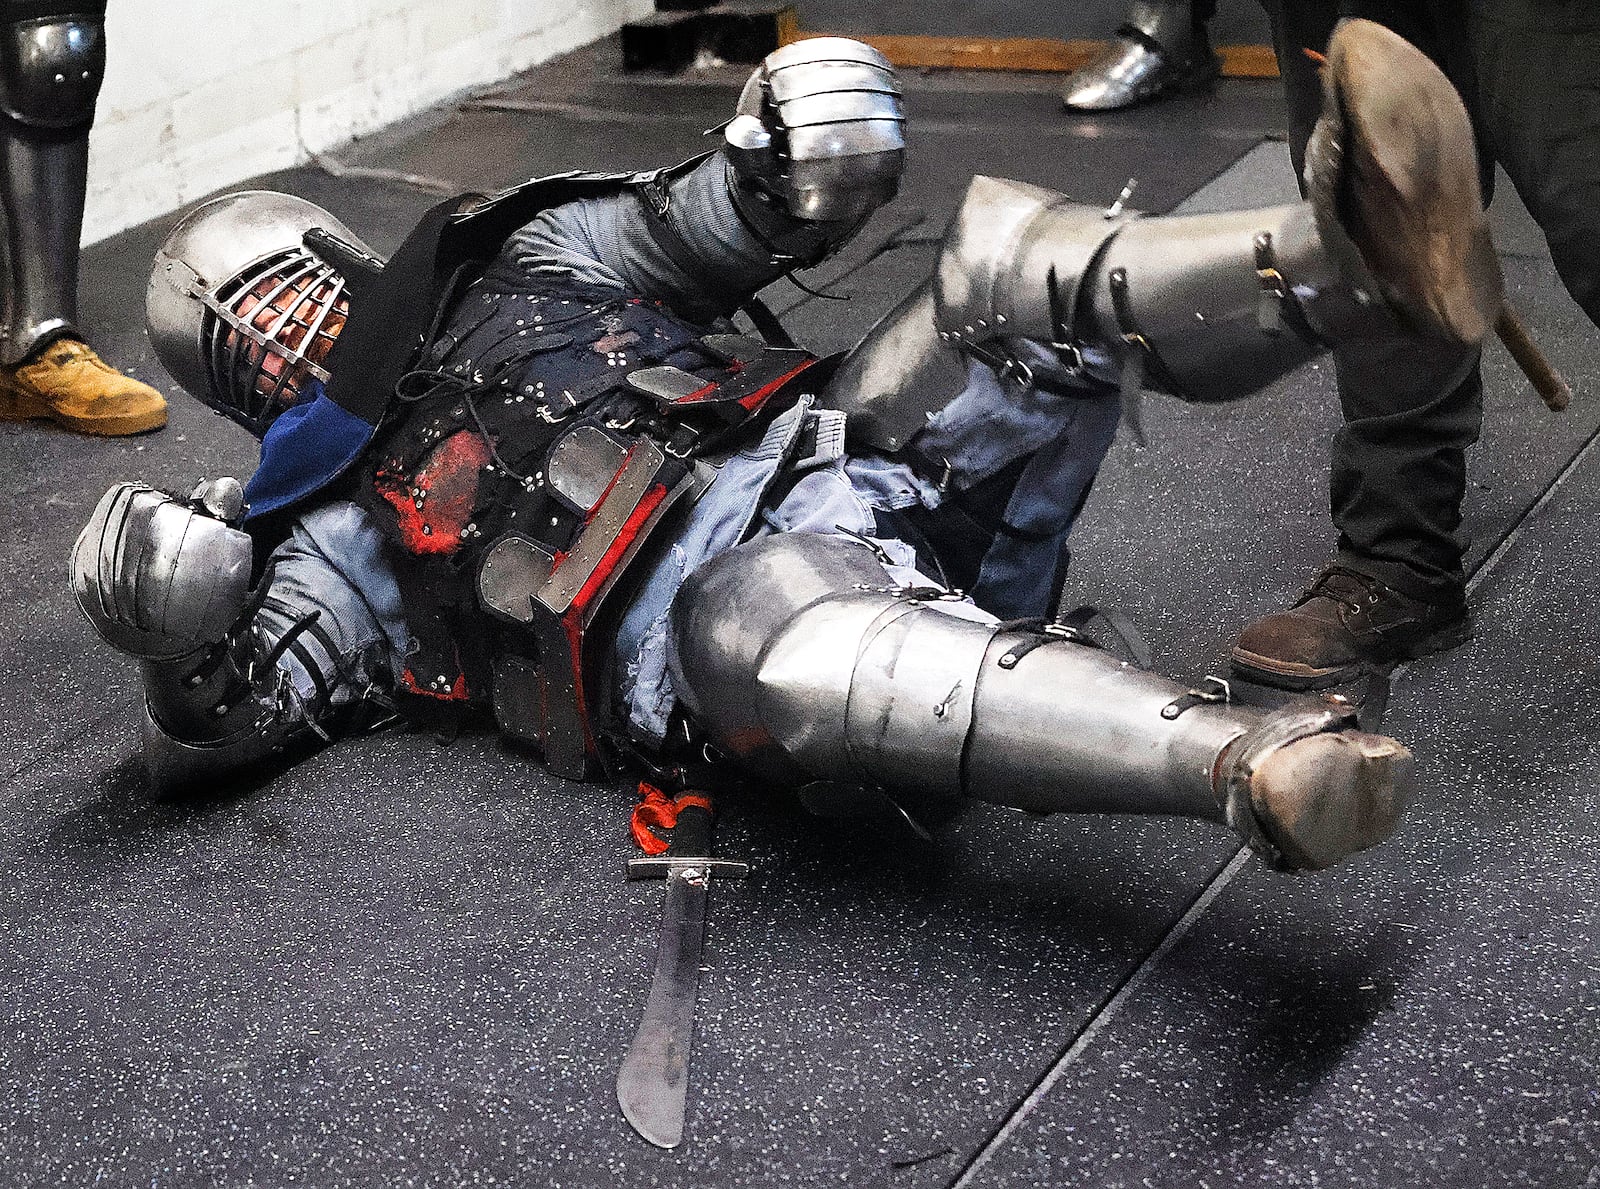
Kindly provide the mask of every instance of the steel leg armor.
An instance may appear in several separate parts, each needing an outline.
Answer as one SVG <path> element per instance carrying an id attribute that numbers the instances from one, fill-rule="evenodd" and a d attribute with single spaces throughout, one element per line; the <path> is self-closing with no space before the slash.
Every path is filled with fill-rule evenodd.
<path id="1" fill-rule="evenodd" d="M 1371 21 L 1347 21 L 1329 47 L 1328 108 L 1308 151 L 1309 202 L 1251 211 L 1155 218 L 1117 218 L 1039 187 L 987 177 L 975 178 L 948 232 L 934 277 L 871 330 L 835 376 L 825 399 L 852 417 L 852 445 L 898 452 L 956 396 L 967 359 L 978 359 L 1021 386 L 1058 379 L 1053 373 L 1119 382 L 1126 394 L 1147 387 L 1192 399 L 1219 400 L 1247 395 L 1337 344 L 1412 334 L 1473 347 L 1488 333 L 1501 302 L 1502 282 L 1481 202 L 1468 118 L 1449 82 L 1419 51 Z M 1406 103 L 1396 103 L 1396 78 L 1407 80 Z"/>
<path id="2" fill-rule="evenodd" d="M 0 30 L 0 192 L 7 218 L 8 285 L 6 311 L 7 334 L 0 348 L 0 364 L 14 365 L 54 338 L 75 332 L 79 244 L 86 190 L 89 131 L 104 70 L 103 3 L 62 4 L 60 15 L 38 15 L 39 5 L 29 6 L 30 18 L 11 21 Z"/>
<path id="3" fill-rule="evenodd" d="M 1168 90 L 1192 88 L 1216 78 L 1220 66 L 1211 48 L 1206 25 L 1210 12 L 1202 14 L 1203 0 L 1135 0 L 1115 38 L 1089 64 L 1072 73 L 1062 94 L 1063 105 L 1072 110 L 1115 110 L 1148 100 Z"/>
<path id="4" fill-rule="evenodd" d="M 1358 732 L 1347 708 L 1310 699 L 1272 713 L 1230 702 L 1221 688 L 1191 689 L 1131 666 L 1063 631 L 1035 631 L 997 623 L 968 605 L 925 590 L 896 590 L 867 545 L 837 536 L 788 534 L 741 546 L 703 565 L 686 582 L 672 614 L 671 660 L 682 698 L 713 743 L 744 765 L 802 788 L 802 801 L 837 804 L 888 797 L 912 817 L 943 803 L 971 798 L 1038 812 L 1172 814 L 1225 822 L 1272 866 L 1317 870 L 1379 842 L 1395 829 L 1409 794 L 1412 756 L 1393 739 Z"/>

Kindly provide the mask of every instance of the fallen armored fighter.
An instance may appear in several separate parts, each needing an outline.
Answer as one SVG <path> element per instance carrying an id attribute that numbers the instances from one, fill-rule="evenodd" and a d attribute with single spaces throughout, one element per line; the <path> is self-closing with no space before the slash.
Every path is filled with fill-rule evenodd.
<path id="1" fill-rule="evenodd" d="M 915 819 L 973 797 L 1033 811 L 1177 814 L 1225 822 L 1274 867 L 1320 869 L 1391 834 L 1406 801 L 1411 754 L 1397 741 L 1358 730 L 1347 707 L 1309 698 L 1270 713 L 1132 667 L 1052 618 L 1058 557 L 1117 425 L 1123 392 L 1149 387 L 1200 401 L 1240 398 L 1339 342 L 1404 331 L 1478 342 L 1501 301 L 1463 111 L 1427 59 L 1375 25 L 1352 21 L 1332 48 L 1328 114 L 1313 145 L 1310 202 L 1213 216 L 1116 218 L 1031 185 L 977 177 L 945 238 L 934 274 L 840 359 L 734 334 L 724 319 L 775 278 L 834 253 L 899 186 L 904 122 L 893 71 L 872 49 L 843 39 L 813 39 L 778 50 L 752 77 L 715 153 L 647 175 L 566 175 L 434 209 L 385 265 L 325 211 L 288 196 L 245 192 L 200 207 L 173 232 L 157 259 L 149 293 L 150 328 L 165 365 L 191 393 L 263 436 L 261 465 L 246 489 L 220 479 L 181 499 L 132 483 L 109 490 L 77 542 L 70 565 L 76 598 L 107 643 L 141 661 L 147 697 L 145 753 L 154 784 L 176 792 L 315 736 L 347 734 L 374 704 L 426 718 L 490 706 L 500 728 L 571 778 L 635 760 L 653 770 L 705 753 L 795 788 L 807 805 L 837 811 L 890 802 Z"/>

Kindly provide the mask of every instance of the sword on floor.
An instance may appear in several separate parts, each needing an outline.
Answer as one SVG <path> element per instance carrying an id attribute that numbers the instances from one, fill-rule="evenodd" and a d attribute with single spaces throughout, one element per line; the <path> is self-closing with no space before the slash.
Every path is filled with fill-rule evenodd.
<path id="1" fill-rule="evenodd" d="M 624 1117 L 645 1140 L 659 1147 L 673 1149 L 683 1140 L 690 1060 L 709 885 L 714 878 L 742 878 L 749 873 L 749 863 L 711 857 L 713 810 L 709 797 L 690 793 L 669 802 L 676 811 L 670 844 L 664 854 L 631 859 L 626 867 L 628 880 L 661 878 L 666 880 L 666 894 L 654 974 L 645 1010 L 617 1077 L 617 1097 Z M 636 824 L 635 837 L 649 833 Z"/>

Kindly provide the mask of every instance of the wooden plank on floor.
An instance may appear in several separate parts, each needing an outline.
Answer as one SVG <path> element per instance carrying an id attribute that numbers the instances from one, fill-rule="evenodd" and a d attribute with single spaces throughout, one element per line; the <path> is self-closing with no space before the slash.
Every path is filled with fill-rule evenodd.
<path id="1" fill-rule="evenodd" d="M 1067 73 L 1082 67 L 1107 44 L 1103 41 L 1080 39 L 957 37 L 914 35 L 862 34 L 853 36 L 879 49 L 896 67 L 1029 71 Z M 1239 78 L 1275 78 L 1279 74 L 1272 47 L 1259 45 L 1219 46 L 1223 76 Z M 785 41 L 830 35 L 796 29 L 792 33 L 786 32 Z"/>

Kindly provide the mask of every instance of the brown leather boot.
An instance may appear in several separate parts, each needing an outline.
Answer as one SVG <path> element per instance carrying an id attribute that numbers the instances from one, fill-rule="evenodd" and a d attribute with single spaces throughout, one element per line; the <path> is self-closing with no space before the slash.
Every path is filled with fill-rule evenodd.
<path id="1" fill-rule="evenodd" d="M 1230 655 L 1233 668 L 1248 679 L 1293 691 L 1323 688 L 1356 678 L 1370 669 L 1456 647 L 1472 637 L 1472 622 L 1463 594 L 1454 593 L 1430 602 L 1412 598 L 1357 570 L 1338 564 L 1329 564 L 1292 608 L 1260 617 L 1245 628 Z"/>
<path id="2" fill-rule="evenodd" d="M 60 338 L 14 367 L 0 367 L 0 420 L 49 419 L 77 433 L 107 436 L 124 436 L 157 429 L 167 422 L 166 402 L 158 391 L 121 373 L 106 364 L 87 344 L 72 338 Z"/>

